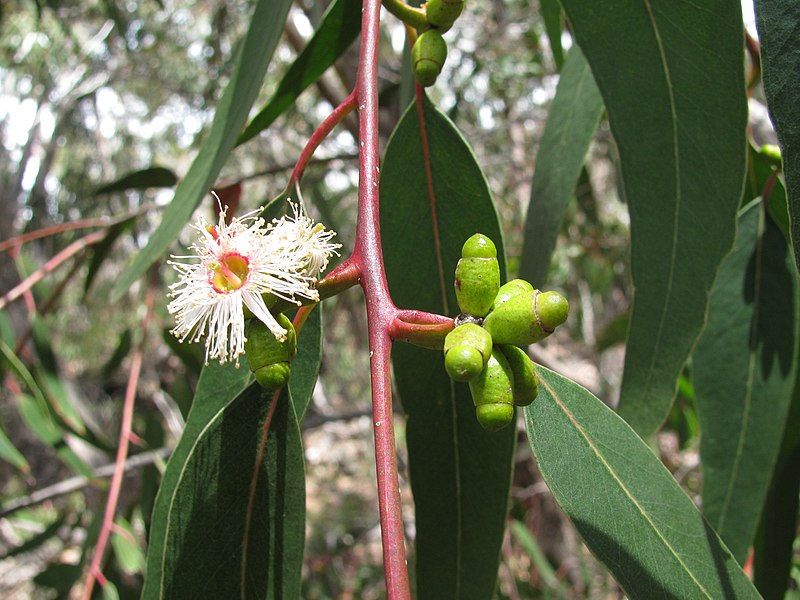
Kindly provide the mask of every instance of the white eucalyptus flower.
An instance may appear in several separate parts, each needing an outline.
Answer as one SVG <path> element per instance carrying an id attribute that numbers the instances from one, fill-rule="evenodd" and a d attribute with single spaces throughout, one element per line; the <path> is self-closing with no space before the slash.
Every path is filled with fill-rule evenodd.
<path id="1" fill-rule="evenodd" d="M 244 351 L 245 307 L 269 328 L 278 340 L 284 340 L 287 332 L 269 311 L 262 295 L 269 294 L 300 305 L 299 297 L 318 301 L 317 277 L 339 245 L 330 242 L 334 232 L 312 222 L 298 206 L 292 204 L 293 217 L 277 219 L 268 225 L 259 216 L 260 210 L 250 212 L 226 224 L 226 208 L 220 211 L 219 224 L 211 225 L 201 217 L 193 227 L 199 234 L 199 241 L 190 247 L 194 254 L 186 256 L 173 256 L 169 262 L 179 273 L 181 279 L 170 287 L 168 311 L 175 317 L 176 326 L 171 332 L 181 341 L 197 341 L 206 335 L 206 360 L 217 359 L 222 363 L 237 359 Z"/>

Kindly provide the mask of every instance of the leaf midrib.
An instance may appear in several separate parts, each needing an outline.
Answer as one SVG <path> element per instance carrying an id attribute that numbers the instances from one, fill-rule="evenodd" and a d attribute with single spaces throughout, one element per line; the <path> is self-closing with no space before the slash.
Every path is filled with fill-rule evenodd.
<path id="1" fill-rule="evenodd" d="M 665 537 L 647 512 L 624 483 L 618 474 L 607 461 L 584 429 L 578 422 L 572 413 L 560 399 L 553 389 L 541 376 L 539 380 L 562 411 L 568 418 L 579 434 L 605 469 L 655 533 L 658 538 L 673 556 L 702 594 L 710 600 L 712 597 L 682 559 L 680 555 Z"/>

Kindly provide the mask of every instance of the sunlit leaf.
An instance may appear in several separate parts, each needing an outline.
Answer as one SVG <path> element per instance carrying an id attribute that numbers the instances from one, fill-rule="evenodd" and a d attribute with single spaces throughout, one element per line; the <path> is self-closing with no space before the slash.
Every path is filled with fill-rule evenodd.
<path id="1" fill-rule="evenodd" d="M 478 425 L 467 384 L 456 384 L 446 376 L 441 353 L 397 343 L 393 352 L 394 371 L 403 408 L 408 416 L 407 431 L 410 476 L 416 511 L 416 577 L 418 598 L 482 599 L 491 597 L 494 589 L 507 509 L 514 439 L 514 427 L 489 434 Z M 381 172 L 381 223 L 386 269 L 391 293 L 396 304 L 453 316 L 458 312 L 453 286 L 454 271 L 464 240 L 478 231 L 492 238 L 500 251 L 501 271 L 505 273 L 501 234 L 486 182 L 469 147 L 451 123 L 426 99 L 423 103 L 423 116 L 431 160 L 433 199 L 429 194 L 417 107 L 412 103 L 391 137 Z"/>
<path id="2" fill-rule="evenodd" d="M 524 410 L 528 437 L 542 475 L 558 503 L 573 522 L 589 548 L 607 566 L 630 598 L 759 598 L 757 592 L 732 555 L 689 498 L 650 449 L 621 418 L 584 388 L 547 369 L 537 366 L 540 383 L 539 397 Z"/>

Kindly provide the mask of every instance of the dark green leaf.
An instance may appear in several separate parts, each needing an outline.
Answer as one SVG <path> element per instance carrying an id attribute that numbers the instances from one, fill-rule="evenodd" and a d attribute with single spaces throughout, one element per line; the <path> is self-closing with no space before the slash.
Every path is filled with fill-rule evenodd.
<path id="1" fill-rule="evenodd" d="M 128 266 L 112 292 L 112 299 L 118 299 L 145 270 L 165 252 L 178 236 L 202 198 L 209 190 L 233 148 L 250 109 L 259 91 L 262 81 L 283 28 L 291 0 L 259 0 L 256 5 L 248 32 L 245 36 L 231 78 L 217 108 L 211 128 L 188 172 L 179 184 L 172 201 L 164 211 L 161 222 L 145 246 Z"/>
<path id="2" fill-rule="evenodd" d="M 94 194 L 98 195 L 135 189 L 140 190 L 155 187 L 160 187 L 164 188 L 174 186 L 177 182 L 177 177 L 172 170 L 162 167 L 151 167 L 126 174 L 115 181 L 103 185 L 95 190 Z"/>
<path id="3" fill-rule="evenodd" d="M 800 48 L 797 44 L 797 33 L 800 28 L 800 5 L 794 0 L 755 0 L 755 5 L 760 46 L 764 88 L 771 118 L 775 128 L 782 151 L 783 164 L 788 194 L 795 267 L 800 269 L 800 104 L 798 100 L 800 96 Z"/>
<path id="4" fill-rule="evenodd" d="M 529 440 L 541 472 L 557 501 L 576 526 L 589 548 L 608 567 L 630 598 L 728 598 L 759 598 L 758 594 L 729 551 L 671 475 L 649 448 L 622 419 L 589 392 L 571 381 L 537 365 L 540 382 L 539 397 L 524 410 Z"/>
<path id="5" fill-rule="evenodd" d="M 798 511 L 800 507 L 800 377 L 798 377 L 784 433 L 778 460 L 762 514 L 754 546 L 753 576 L 756 587 L 766 600 L 783 600 L 786 594 L 794 554 L 793 550 L 798 524 Z"/>
<path id="6" fill-rule="evenodd" d="M 308 317 L 298 337 L 298 352 L 291 364 L 291 373 L 288 385 L 298 422 L 302 422 L 311 399 L 319 371 L 322 354 L 322 334 L 323 330 L 322 307 L 318 305 Z"/>
<path id="7" fill-rule="evenodd" d="M 618 412 L 644 437 L 657 431 L 670 409 L 678 377 L 704 323 L 708 295 L 719 264 L 733 243 L 737 213 L 745 174 L 747 110 L 742 57 L 743 24 L 740 4 L 726 0 L 700 0 L 693 2 L 562 0 L 562 4 L 601 91 L 620 155 L 623 184 L 631 220 L 631 268 L 635 294 Z"/>
<path id="8" fill-rule="evenodd" d="M 238 394 L 249 374 L 246 369 L 229 366 L 209 365 L 204 369 L 185 431 L 168 465 L 157 499 L 151 528 L 147 575 L 142 598 L 298 598 L 304 541 L 305 501 L 302 445 L 292 403 L 285 393 L 281 396 L 270 426 L 262 460 L 257 463 L 266 418 L 273 396 L 254 383 Z M 254 480 L 255 490 L 251 511 L 248 504 Z"/>
<path id="9" fill-rule="evenodd" d="M 300 53 L 281 81 L 268 104 L 254 117 L 239 137 L 237 146 L 251 139 L 267 128 L 288 108 L 293 105 L 296 99 L 306 88 L 317 80 L 347 49 L 360 32 L 362 2 L 358 0 L 336 0 L 330 6 L 323 18 L 317 31 Z"/>
<path id="10" fill-rule="evenodd" d="M 467 384 L 455 384 L 446 376 L 441 353 L 400 344 L 393 351 L 394 370 L 401 401 L 408 417 L 407 432 L 410 476 L 416 511 L 416 577 L 418 598 L 483 599 L 493 596 L 506 515 L 515 436 L 513 426 L 492 434 L 479 427 Z M 506 276 L 501 234 L 486 182 L 472 152 L 451 122 L 426 100 L 423 104 L 424 121 L 430 153 L 434 198 L 429 197 L 418 112 L 414 103 L 406 112 L 389 142 L 381 175 L 382 216 L 381 223 L 386 270 L 392 295 L 396 305 L 451 315 L 458 311 L 453 286 L 454 271 L 465 239 L 479 231 L 494 240 L 500 255 L 502 276 Z"/>
<path id="11" fill-rule="evenodd" d="M 739 220 L 737 239 L 732 252 L 723 262 L 711 293 L 707 326 L 697 345 L 692 362 L 696 404 L 702 432 L 700 450 L 703 469 L 703 512 L 742 565 L 753 540 L 777 456 L 795 379 L 798 313 L 796 276 L 785 240 L 779 229 L 765 214 L 760 201 L 754 201 L 742 213 Z"/>
<path id="12" fill-rule="evenodd" d="M 564 62 L 563 49 L 561 40 L 563 20 L 561 6 L 558 0 L 540 0 L 540 9 L 550 45 L 555 65 L 558 70 L 561 70 Z"/>
<path id="13" fill-rule="evenodd" d="M 603 108 L 602 100 L 588 65 L 579 48 L 575 46 L 570 52 L 564 65 L 537 155 L 525 228 L 525 235 L 519 276 L 530 281 L 536 286 L 544 286 L 552 253 L 569 199 L 573 194 L 588 149 L 597 127 Z"/>

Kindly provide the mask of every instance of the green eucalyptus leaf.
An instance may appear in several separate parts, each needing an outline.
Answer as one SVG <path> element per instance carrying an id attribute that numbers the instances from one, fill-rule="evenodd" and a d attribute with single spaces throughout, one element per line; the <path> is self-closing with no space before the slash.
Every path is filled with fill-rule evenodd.
<path id="1" fill-rule="evenodd" d="M 154 187 L 165 188 L 174 186 L 177 182 L 177 177 L 173 171 L 164 167 L 154 166 L 125 174 L 121 177 L 114 181 L 103 185 L 96 189 L 94 195 L 98 195 L 131 190 L 140 190 Z"/>
<path id="2" fill-rule="evenodd" d="M 692 368 L 696 405 L 701 427 L 700 453 L 703 470 L 703 512 L 742 565 L 753 540 L 778 453 L 796 374 L 797 356 L 798 300 L 796 275 L 785 240 L 779 228 L 766 214 L 761 202 L 756 200 L 743 210 L 739 220 L 737 240 L 731 253 L 723 262 L 710 297 L 708 322 L 693 355 Z"/>
<path id="3" fill-rule="evenodd" d="M 562 4 L 603 97 L 620 158 L 622 179 L 631 219 L 631 269 L 635 293 L 618 412 L 643 436 L 654 434 L 665 418 L 674 399 L 678 377 L 704 323 L 708 295 L 720 262 L 732 245 L 745 172 L 747 111 L 742 56 L 743 25 L 740 4 L 724 0 L 701 0 L 690 3 L 619 0 L 599 3 L 594 0 L 562 0 Z"/>
<path id="4" fill-rule="evenodd" d="M 568 202 L 574 191 L 588 149 L 598 125 L 603 109 L 603 102 L 589 66 L 577 45 L 570 51 L 564 64 L 537 155 L 525 227 L 525 234 L 519 276 L 531 282 L 537 287 L 544 287 L 550 261 Z"/>
<path id="5" fill-rule="evenodd" d="M 784 600 L 789 584 L 794 554 L 793 548 L 796 537 L 800 504 L 800 373 L 794 389 L 792 402 L 783 435 L 780 451 L 770 487 L 764 506 L 754 546 L 753 577 L 756 587 L 766 600 Z"/>
<path id="6" fill-rule="evenodd" d="M 493 596 L 506 517 L 515 438 L 513 425 L 493 434 L 485 431 L 478 424 L 467 384 L 454 383 L 445 372 L 441 353 L 397 343 L 393 351 L 394 371 L 402 404 L 408 418 L 407 433 L 410 476 L 416 512 L 416 593 L 419 599 L 484 599 Z M 424 97 L 422 104 L 422 120 L 428 144 L 433 196 L 429 195 L 418 108 L 412 103 L 390 138 L 381 172 L 381 226 L 388 283 L 396 305 L 451 315 L 458 311 L 453 284 L 454 271 L 466 239 L 478 232 L 490 237 L 498 248 L 501 276 L 505 280 L 505 260 L 500 229 L 487 184 L 472 152 L 451 122 Z"/>
<path id="7" fill-rule="evenodd" d="M 6 461 L 20 471 L 26 473 L 30 471 L 30 467 L 25 457 L 14 445 L 6 433 L 0 422 L 0 458 Z"/>
<path id="8" fill-rule="evenodd" d="M 298 335 L 298 350 L 297 354 L 291 363 L 291 373 L 288 385 L 298 422 L 302 422 L 312 397 L 320 367 L 322 352 L 323 319 L 321 306 L 317 306 L 310 314 Z"/>
<path id="9" fill-rule="evenodd" d="M 760 46 L 764 88 L 770 115 L 775 128 L 782 151 L 783 167 L 788 192 L 791 236 L 796 270 L 800 268 L 800 104 L 797 99 L 800 95 L 800 53 L 797 48 L 797 32 L 800 27 L 800 6 L 795 0 L 754 0 Z"/>
<path id="10" fill-rule="evenodd" d="M 297 57 L 279 84 L 268 104 L 251 120 L 236 142 L 238 146 L 251 139 L 267 128 L 288 108 L 293 105 L 297 97 L 310 85 L 319 79 L 322 75 L 347 49 L 359 34 L 361 23 L 360 19 L 362 3 L 358 0 L 335 0 L 327 10 L 316 32 Z"/>
<path id="11" fill-rule="evenodd" d="M 598 399 L 577 384 L 547 369 L 537 366 L 540 383 L 540 396 L 524 412 L 529 441 L 542 475 L 558 503 L 573 522 L 589 548 L 609 569 L 630 598 L 759 598 L 758 593 L 727 548 L 665 467 L 629 425 Z"/>
<path id="12" fill-rule="evenodd" d="M 263 430 L 273 395 L 254 383 L 242 390 L 248 376 L 247 369 L 209 364 L 203 371 L 184 433 L 168 464 L 156 501 L 151 527 L 143 598 L 299 598 L 305 522 L 305 499 L 302 443 L 292 404 L 286 393 L 281 394 L 264 443 Z M 263 460 L 256 462 L 263 446 Z M 251 487 L 255 491 L 250 505 Z"/>
<path id="13" fill-rule="evenodd" d="M 175 240 L 204 196 L 209 190 L 235 145 L 237 138 L 260 89 L 262 81 L 283 28 L 291 0 L 257 0 L 248 31 L 243 39 L 231 78 L 218 105 L 211 128 L 188 172 L 178 185 L 173 199 L 164 211 L 160 224 L 150 237 L 147 244 L 127 267 L 112 291 L 112 300 L 117 299 L 143 274 L 152 263 L 159 259 Z"/>
<path id="14" fill-rule="evenodd" d="M 561 6 L 558 0 L 540 0 L 540 10 L 545 27 L 556 68 L 560 71 L 564 63 L 564 52 L 561 39 L 563 23 L 563 14 Z"/>

